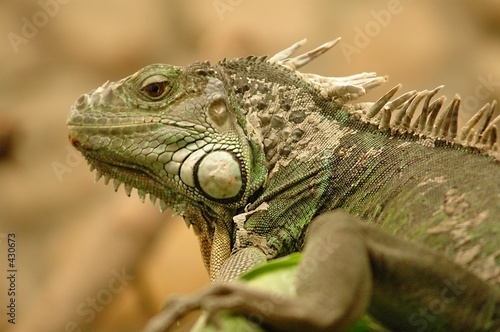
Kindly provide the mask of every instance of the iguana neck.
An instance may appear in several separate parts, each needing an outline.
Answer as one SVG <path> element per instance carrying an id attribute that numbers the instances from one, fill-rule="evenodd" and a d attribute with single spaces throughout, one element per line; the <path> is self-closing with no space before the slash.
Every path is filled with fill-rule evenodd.
<path id="1" fill-rule="evenodd" d="M 494 171 L 495 164 L 490 158 L 475 154 L 473 148 L 465 148 L 438 141 L 430 149 L 425 138 L 409 135 L 396 140 L 391 135 L 382 133 L 368 124 L 359 122 L 344 109 L 331 104 L 322 106 L 333 116 L 320 116 L 311 111 L 293 131 L 300 127 L 304 134 L 287 156 L 281 155 L 278 161 L 272 163 L 263 193 L 248 209 L 255 208 L 265 202 L 269 204 L 268 210 L 249 217 L 245 225 L 253 244 L 259 246 L 270 257 L 281 256 L 301 249 L 306 230 L 311 219 L 324 211 L 340 208 L 359 216 L 381 224 L 392 232 L 408 235 L 417 240 L 426 241 L 430 234 L 425 232 L 425 225 L 412 223 L 413 219 L 432 221 L 436 224 L 451 217 L 443 209 L 451 194 L 458 193 L 473 203 L 475 210 L 457 214 L 457 219 L 480 220 L 481 216 L 488 213 L 488 206 L 482 206 L 480 197 L 470 192 L 477 180 Z M 468 163 L 468 173 L 454 171 L 449 166 L 457 163 Z M 486 192 L 495 192 L 495 183 L 483 184 Z M 453 239 L 447 239 L 445 243 L 453 243 Z"/>

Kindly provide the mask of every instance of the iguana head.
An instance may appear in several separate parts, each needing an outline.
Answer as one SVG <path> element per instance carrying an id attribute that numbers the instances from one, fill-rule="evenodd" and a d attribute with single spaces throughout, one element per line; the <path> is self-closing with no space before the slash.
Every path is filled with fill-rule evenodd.
<path id="1" fill-rule="evenodd" d="M 160 207 L 170 206 L 182 213 L 186 203 L 219 204 L 236 208 L 242 205 L 259 184 L 259 179 L 250 179 L 256 168 L 253 151 L 238 121 L 238 110 L 217 71 L 206 62 L 184 68 L 160 64 L 150 65 L 123 80 L 113 83 L 106 83 L 99 88 L 81 96 L 72 107 L 68 120 L 70 142 L 88 159 L 92 167 L 97 169 L 97 177 L 104 175 L 106 179 L 113 178 L 116 189 L 123 181 L 127 194 L 136 187 L 141 198 L 147 193 L 161 200 Z"/>

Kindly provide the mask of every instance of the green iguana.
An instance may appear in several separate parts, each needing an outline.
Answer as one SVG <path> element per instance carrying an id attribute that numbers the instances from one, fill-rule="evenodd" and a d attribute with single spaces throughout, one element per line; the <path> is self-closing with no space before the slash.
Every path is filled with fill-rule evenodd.
<path id="1" fill-rule="evenodd" d="M 153 203 L 159 198 L 160 209 L 173 208 L 198 235 L 204 263 L 214 283 L 198 295 L 171 301 L 157 319 L 152 321 L 148 331 L 165 329 L 190 310 L 202 308 L 212 314 L 225 309 L 248 317 L 259 316 L 264 328 L 279 331 L 344 331 L 366 312 L 389 328 L 400 331 L 500 331 L 499 259 L 500 201 L 500 154 L 497 140 L 500 116 L 493 118 L 496 102 L 483 106 L 460 131 L 456 128 L 461 97 L 457 96 L 445 107 L 445 97 L 433 98 L 441 87 L 431 90 L 413 91 L 394 97 L 401 86 L 397 85 L 375 102 L 354 102 L 357 98 L 388 80 L 370 72 L 339 78 L 303 73 L 297 70 L 335 45 L 338 39 L 297 57 L 290 57 L 306 40 L 297 43 L 273 56 L 255 56 L 221 61 L 215 65 L 205 62 L 182 67 L 154 63 L 119 81 L 106 84 L 80 97 L 72 107 L 68 121 L 70 142 L 82 153 L 96 172 L 96 178 L 113 179 L 115 190 L 123 183 L 128 196 L 135 187 L 142 201 L 148 193 Z M 239 282 L 222 283 L 259 264 L 301 250 L 295 297 L 275 299 L 270 293 L 249 288 Z"/>

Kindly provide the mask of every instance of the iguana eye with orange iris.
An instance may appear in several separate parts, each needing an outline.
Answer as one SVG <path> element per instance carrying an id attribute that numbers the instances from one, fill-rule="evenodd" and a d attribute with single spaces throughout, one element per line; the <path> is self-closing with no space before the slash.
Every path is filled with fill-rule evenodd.
<path id="1" fill-rule="evenodd" d="M 142 91 L 150 97 L 153 98 L 157 98 L 161 96 L 165 93 L 167 85 L 167 81 L 163 81 L 161 82 L 155 82 L 148 84 L 141 89 L 141 91 Z"/>

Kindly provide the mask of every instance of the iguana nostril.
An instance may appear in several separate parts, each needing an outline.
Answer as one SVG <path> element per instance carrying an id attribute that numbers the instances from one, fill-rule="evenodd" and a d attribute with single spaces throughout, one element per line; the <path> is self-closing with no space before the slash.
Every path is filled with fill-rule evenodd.
<path id="1" fill-rule="evenodd" d="M 80 141 L 75 138 L 74 138 L 70 135 L 68 135 L 68 139 L 69 139 L 71 144 L 76 148 L 78 149 L 82 146 L 81 145 Z"/>

